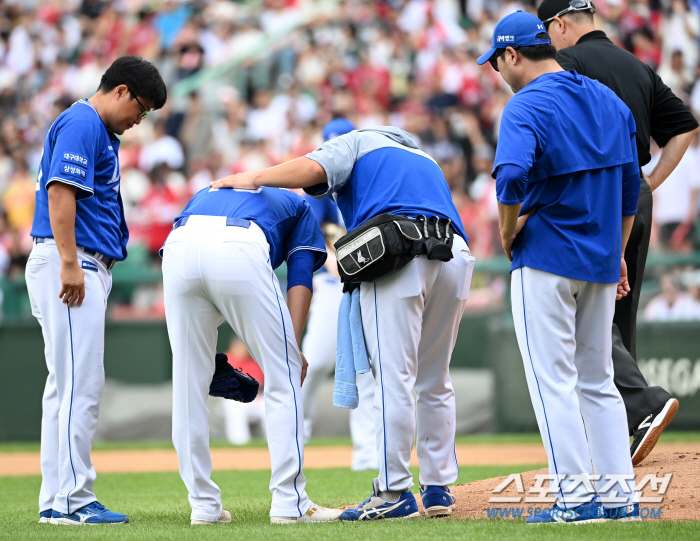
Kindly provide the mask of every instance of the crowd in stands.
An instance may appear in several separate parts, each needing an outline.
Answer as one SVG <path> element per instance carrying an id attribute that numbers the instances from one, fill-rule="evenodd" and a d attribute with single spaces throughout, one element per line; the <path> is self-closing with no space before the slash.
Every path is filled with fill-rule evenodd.
<path id="1" fill-rule="evenodd" d="M 0 276 L 22 273 L 32 242 L 30 235 L 37 169 L 46 133 L 54 119 L 77 99 L 92 96 L 102 73 L 119 55 L 139 55 L 157 64 L 170 90 L 167 106 L 124 135 L 120 151 L 122 193 L 131 234 L 130 246 L 143 245 L 158 265 L 157 252 L 186 201 L 212 179 L 235 172 L 260 169 L 307 153 L 321 144 L 321 127 L 335 116 L 347 116 L 359 127 L 393 124 L 411 132 L 442 167 L 469 236 L 471 249 L 481 260 L 501 253 L 492 169 L 500 116 L 512 92 L 489 65 L 478 66 L 475 59 L 488 48 L 495 22 L 517 8 L 536 12 L 536 0 L 113 0 L 0 0 Z M 652 66 L 675 92 L 700 116 L 700 0 L 596 0 L 596 23 L 612 40 Z M 656 193 L 657 226 L 652 248 L 683 252 L 697 249 L 698 194 L 700 190 L 700 147 L 695 141 L 678 170 Z"/>

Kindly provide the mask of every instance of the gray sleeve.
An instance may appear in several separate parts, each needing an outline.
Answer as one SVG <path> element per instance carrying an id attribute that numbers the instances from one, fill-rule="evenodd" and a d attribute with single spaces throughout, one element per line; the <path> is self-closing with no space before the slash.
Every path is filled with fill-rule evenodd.
<path id="1" fill-rule="evenodd" d="M 304 156 L 319 163 L 324 169 L 328 179 L 327 188 L 321 189 L 321 185 L 314 188 L 312 192 L 307 191 L 311 196 L 318 197 L 337 192 L 347 183 L 350 177 L 355 163 L 359 157 L 359 136 L 355 131 L 338 137 L 325 142 L 320 148 Z"/>

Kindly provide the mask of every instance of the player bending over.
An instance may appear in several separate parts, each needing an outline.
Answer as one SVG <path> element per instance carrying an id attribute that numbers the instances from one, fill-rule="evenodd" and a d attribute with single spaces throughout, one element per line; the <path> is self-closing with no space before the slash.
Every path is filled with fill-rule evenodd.
<path id="1" fill-rule="evenodd" d="M 214 372 L 218 327 L 225 319 L 241 339 L 265 375 L 265 410 L 271 465 L 271 523 L 325 522 L 338 520 L 342 512 L 317 506 L 309 500 L 305 490 L 306 481 L 302 471 L 304 446 L 301 388 L 307 364 L 298 348 L 312 295 L 312 273 L 323 265 L 326 255 L 323 237 L 308 203 L 292 192 L 278 189 L 239 190 L 206 188 L 195 195 L 178 218 L 163 248 L 163 270 L 166 320 L 173 354 L 173 442 L 178 455 L 180 473 L 189 493 L 192 525 L 231 521 L 231 514 L 222 507 L 220 488 L 211 480 L 212 464 L 209 446 L 207 397 Z M 286 260 L 288 268 L 287 304 L 273 270 Z"/>

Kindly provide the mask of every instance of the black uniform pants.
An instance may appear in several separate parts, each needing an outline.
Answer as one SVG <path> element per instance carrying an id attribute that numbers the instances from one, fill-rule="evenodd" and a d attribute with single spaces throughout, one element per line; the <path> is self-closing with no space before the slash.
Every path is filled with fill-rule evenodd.
<path id="1" fill-rule="evenodd" d="M 638 306 L 649 245 L 652 220 L 652 193 L 646 181 L 642 180 L 638 204 L 638 209 L 627 245 L 625 255 L 627 265 L 629 282 L 631 290 L 627 296 L 616 302 L 616 306 L 612 329 L 613 339 L 612 356 L 614 371 L 614 382 L 622 397 L 625 404 L 630 434 L 650 414 L 671 398 L 670 393 L 658 386 L 649 387 L 636 362 L 636 326 Z"/>

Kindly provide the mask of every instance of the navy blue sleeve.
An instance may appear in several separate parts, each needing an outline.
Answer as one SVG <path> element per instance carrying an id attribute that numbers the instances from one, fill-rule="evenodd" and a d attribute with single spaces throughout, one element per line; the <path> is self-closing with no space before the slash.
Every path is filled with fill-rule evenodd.
<path id="1" fill-rule="evenodd" d="M 288 258 L 287 263 L 288 274 L 287 275 L 287 290 L 298 285 L 302 285 L 313 291 L 312 279 L 313 277 L 315 258 L 313 252 L 306 250 L 300 250 L 295 252 Z"/>
<path id="2" fill-rule="evenodd" d="M 54 182 L 59 182 L 77 187 L 76 196 L 77 200 L 89 198 L 94 194 L 94 182 L 96 143 L 98 136 L 92 123 L 82 121 L 74 116 L 66 116 L 57 127 L 49 171 L 42 171 L 41 174 L 47 175 L 46 188 Z"/>
<path id="3" fill-rule="evenodd" d="M 309 195 L 305 195 L 304 198 L 310 206 L 319 224 L 329 222 L 337 225 L 341 225 L 338 207 L 330 197 L 326 197 L 322 199 L 317 199 Z"/>
<path id="4" fill-rule="evenodd" d="M 498 167 L 496 182 L 496 192 L 498 202 L 504 205 L 518 205 L 524 201 L 527 184 L 528 172 L 519 165 L 509 164 L 504 164 Z"/>
<path id="5" fill-rule="evenodd" d="M 296 251 L 309 251 L 314 257 L 314 262 L 313 271 L 318 270 L 323 264 L 327 257 L 324 239 L 321 230 L 312 210 L 308 203 L 299 196 L 299 206 L 297 210 L 298 219 L 294 227 L 287 235 L 284 242 L 284 247 L 285 259 L 289 266 L 289 259 Z"/>

